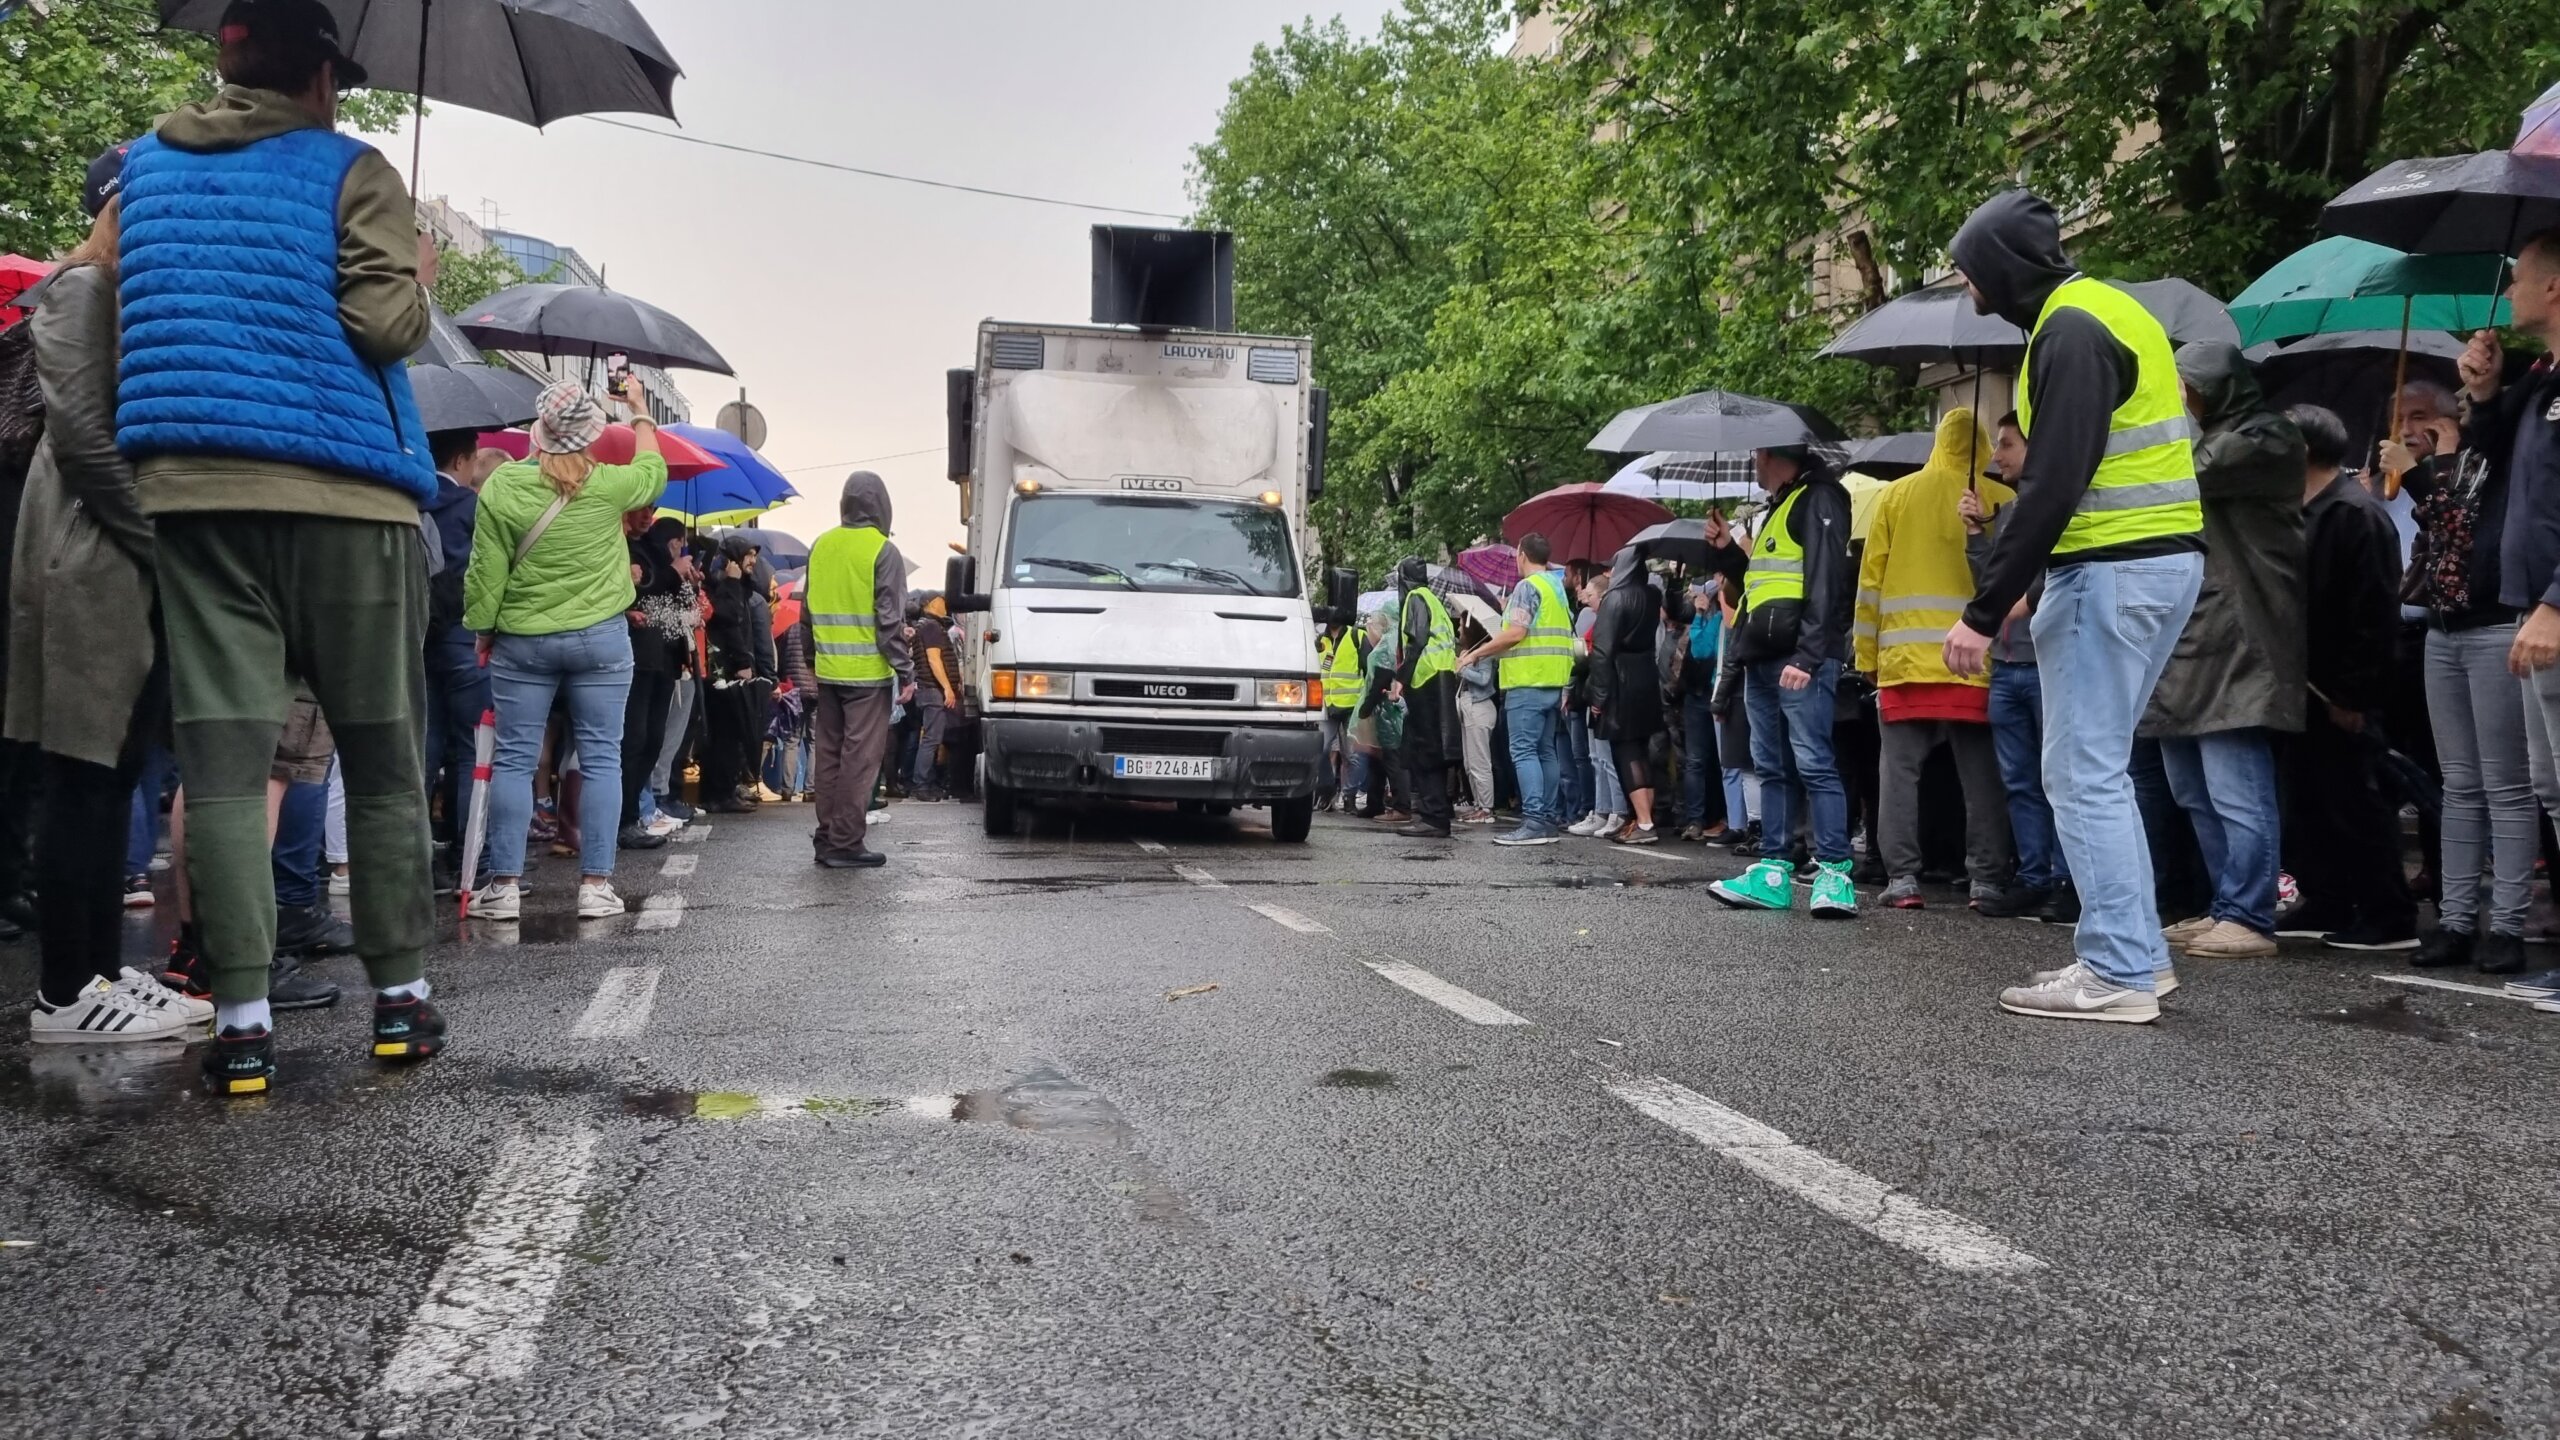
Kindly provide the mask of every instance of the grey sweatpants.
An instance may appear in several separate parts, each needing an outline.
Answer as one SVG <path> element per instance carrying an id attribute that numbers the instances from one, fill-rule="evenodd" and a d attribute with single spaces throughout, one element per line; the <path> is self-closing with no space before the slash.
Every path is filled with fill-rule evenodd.
<path id="1" fill-rule="evenodd" d="M 2437 739 L 2442 785 L 2439 922 L 2442 928 L 2478 934 L 2483 874 L 2491 879 L 2489 933 L 2521 937 L 2526 926 L 2533 864 L 2539 855 L 2536 787 L 2551 772 L 2542 705 L 2535 702 L 2535 681 L 2519 683 L 2506 668 L 2517 627 L 2512 623 L 2457 631 L 2430 630 L 2425 639 L 2424 676 L 2429 718 Z"/>
<path id="2" fill-rule="evenodd" d="M 873 789 L 888 749 L 893 685 L 856 686 L 820 683 L 815 718 L 815 782 L 818 829 L 815 842 L 820 852 L 860 850 L 867 835 L 867 819 Z"/>
<path id="3" fill-rule="evenodd" d="M 1922 768 L 1929 754 L 1943 741 L 1953 748 L 1967 814 L 1967 862 L 1973 886 L 2005 886 L 2013 861 L 2005 787 L 1999 772 L 1994 738 L 1989 724 L 1936 721 L 1894 721 L 1881 724 L 1880 848 L 1888 873 L 1895 879 L 1917 876 L 1923 865 L 1919 831 L 1919 796 Z"/>

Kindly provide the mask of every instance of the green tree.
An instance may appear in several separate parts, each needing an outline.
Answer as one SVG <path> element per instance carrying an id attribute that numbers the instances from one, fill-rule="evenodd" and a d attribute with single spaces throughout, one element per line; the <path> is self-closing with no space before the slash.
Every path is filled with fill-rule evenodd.
<path id="1" fill-rule="evenodd" d="M 151 5 L 61 1 L 44 18 L 24 10 L 0 22 L 0 248 L 43 258 L 74 245 L 89 225 L 78 203 L 88 164 L 100 151 L 146 132 L 163 114 L 214 93 L 213 50 L 205 37 L 159 29 Z M 362 91 L 345 98 L 341 123 L 366 133 L 390 130 L 407 114 L 408 97 Z"/>
<path id="2" fill-rule="evenodd" d="M 492 246 L 475 255 L 467 255 L 448 247 L 439 247 L 438 278 L 431 294 L 436 305 L 449 315 L 460 316 L 492 294 L 526 281 L 527 277 L 516 261 L 507 253 Z"/>

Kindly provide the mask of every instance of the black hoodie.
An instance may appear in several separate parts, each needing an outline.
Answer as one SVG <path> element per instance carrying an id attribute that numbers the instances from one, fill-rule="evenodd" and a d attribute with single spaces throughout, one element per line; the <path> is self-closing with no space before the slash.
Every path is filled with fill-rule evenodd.
<path id="1" fill-rule="evenodd" d="M 833 682 L 849 688 L 907 687 L 914 679 L 913 658 L 900 621 L 906 612 L 907 563 L 893 541 L 884 544 L 874 563 L 874 612 L 877 618 L 876 637 L 881 655 L 891 663 L 894 679 L 880 682 Z M 840 496 L 840 521 L 844 527 L 876 529 L 885 535 L 891 532 L 893 513 L 885 483 L 873 472 L 857 471 L 848 476 Z M 812 613 L 805 605 L 800 623 L 807 654 L 816 656 Z"/>
<path id="2" fill-rule="evenodd" d="M 2188 535 L 2103 547 L 2056 558 L 2052 553 L 2103 457 L 2113 412 L 2133 396 L 2139 361 L 2100 322 L 2082 310 L 2058 311 L 2034 338 L 2026 361 L 2034 412 L 2028 459 L 2014 485 L 2020 495 L 2004 516 L 1974 600 L 1964 613 L 1964 623 L 1980 634 L 1997 635 L 2002 621 L 2046 567 L 2130 559 L 2203 550 L 2201 536 Z M 1990 311 L 2032 332 L 2052 291 L 2079 273 L 2061 247 L 2058 220 L 2048 203 L 2026 190 L 2009 190 L 1984 201 L 1962 226 L 1950 246 L 1957 267 L 1989 303 Z"/>

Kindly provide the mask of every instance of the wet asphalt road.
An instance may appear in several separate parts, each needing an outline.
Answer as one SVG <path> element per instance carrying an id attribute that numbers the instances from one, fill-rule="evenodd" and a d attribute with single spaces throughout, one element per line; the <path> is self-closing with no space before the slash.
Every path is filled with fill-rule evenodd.
<path id="1" fill-rule="evenodd" d="M 27 1047 L 21 1009 L 0 1010 L 0 1240 L 1 1409 L 8 1433 L 35 1436 L 2548 1436 L 2560 1433 L 2560 1022 L 2504 1000 L 2376 982 L 2398 964 L 2300 949 L 2273 961 L 2191 966 L 2159 1027 L 2062 1025 L 2001 1015 L 1993 990 L 2068 953 L 2062 932 L 1943 908 L 1844 925 L 1722 912 L 1701 887 L 1741 865 L 1718 849 L 1413 843 L 1330 816 L 1307 847 L 1276 847 L 1258 822 L 1138 811 L 1047 817 L 1014 841 L 983 839 L 973 807 L 906 805 L 876 835 L 893 868 L 848 874 L 808 866 L 805 808 L 773 807 L 623 866 L 637 915 L 584 928 L 563 917 L 572 878 L 554 861 L 517 932 L 474 925 L 430 963 L 457 1043 L 427 1068 L 384 1073 L 364 1057 L 362 1007 L 283 1017 L 281 1086 L 270 1100 L 224 1105 L 191 1092 L 192 1056 Z M 32 988 L 24 946 L 0 952 L 8 995 Z"/>

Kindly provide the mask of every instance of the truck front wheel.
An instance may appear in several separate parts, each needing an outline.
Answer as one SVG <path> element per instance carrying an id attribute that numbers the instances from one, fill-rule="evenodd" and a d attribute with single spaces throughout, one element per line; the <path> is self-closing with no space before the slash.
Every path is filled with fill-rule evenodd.
<path id="1" fill-rule="evenodd" d="M 1271 802 L 1269 808 L 1271 828 L 1275 840 L 1281 843 L 1296 844 L 1305 842 L 1310 834 L 1315 806 L 1313 797 Z"/>
<path id="2" fill-rule="evenodd" d="M 1016 829 L 1017 795 L 1012 788 L 988 781 L 982 784 L 984 833 L 991 838 L 1012 838 Z"/>

